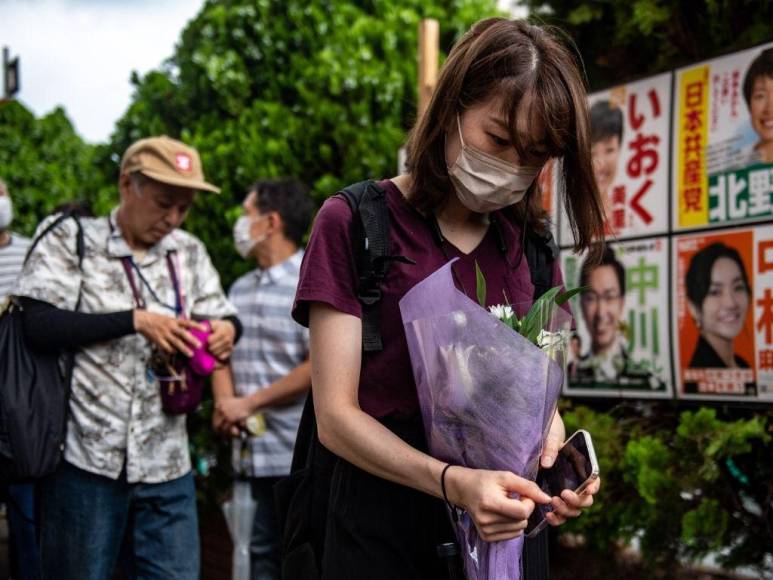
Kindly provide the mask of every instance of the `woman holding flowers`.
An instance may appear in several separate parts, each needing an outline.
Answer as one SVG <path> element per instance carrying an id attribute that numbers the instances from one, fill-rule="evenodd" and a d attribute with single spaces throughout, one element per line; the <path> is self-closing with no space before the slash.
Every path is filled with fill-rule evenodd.
<path id="1" fill-rule="evenodd" d="M 508 472 L 450 467 L 428 455 L 398 302 L 409 289 L 453 258 L 456 286 L 474 299 L 476 262 L 486 276 L 488 304 L 531 302 L 534 290 L 523 250 L 524 234 L 541 234 L 548 228 L 535 179 L 548 159 L 560 157 L 565 191 L 565 206 L 580 249 L 588 248 L 592 240 L 603 236 L 603 213 L 591 166 L 589 126 L 585 90 L 576 60 L 551 31 L 519 21 L 492 18 L 475 24 L 450 52 L 430 105 L 409 136 L 408 173 L 381 182 L 389 211 L 392 254 L 407 256 L 417 263 L 393 263 L 382 286 L 383 297 L 379 303 L 383 351 L 362 353 L 362 310 L 357 298 L 357 273 L 352 250 L 352 213 L 346 201 L 337 196 L 327 200 L 317 217 L 301 271 L 294 317 L 311 329 L 312 381 L 319 437 L 323 445 L 339 457 L 332 478 L 322 573 L 326 579 L 375 578 L 408 580 L 447 577 L 435 547 L 453 538 L 441 488 L 442 474 L 448 500 L 469 513 L 484 541 L 499 542 L 520 536 L 536 503 L 553 503 L 555 511 L 548 515 L 550 525 L 558 525 L 592 504 L 598 481 L 581 497 L 568 490 L 551 499 L 532 482 Z M 559 414 L 555 414 L 541 461 L 543 466 L 551 465 L 566 434 Z M 556 266 L 554 284 L 562 283 Z"/>

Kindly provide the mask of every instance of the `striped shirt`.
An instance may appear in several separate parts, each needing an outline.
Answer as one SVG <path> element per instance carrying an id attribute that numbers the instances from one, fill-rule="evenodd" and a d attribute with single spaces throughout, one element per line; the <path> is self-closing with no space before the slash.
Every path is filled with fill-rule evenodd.
<path id="1" fill-rule="evenodd" d="M 24 259 L 27 251 L 31 243 L 29 239 L 11 233 L 10 243 L 0 247 L 0 305 L 11 291 L 11 290 L 18 276 L 22 269 Z"/>
<path id="2" fill-rule="evenodd" d="M 246 274 L 237 280 L 230 289 L 229 298 L 236 307 L 244 331 L 230 358 L 236 395 L 244 396 L 269 386 L 306 360 L 309 353 L 309 331 L 295 322 L 290 315 L 298 283 L 303 251 L 299 250 L 288 259 L 265 270 L 257 269 Z M 303 407 L 304 396 L 293 403 L 263 410 L 267 431 L 259 437 L 250 437 L 247 441 L 249 448 L 242 453 L 242 442 L 236 438 L 233 443 L 232 458 L 234 472 L 253 477 L 283 476 L 289 474 L 296 435 Z"/>

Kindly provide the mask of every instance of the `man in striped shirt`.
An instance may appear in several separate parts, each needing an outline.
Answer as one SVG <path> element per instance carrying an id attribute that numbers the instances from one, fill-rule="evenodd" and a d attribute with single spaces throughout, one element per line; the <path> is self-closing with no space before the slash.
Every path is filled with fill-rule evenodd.
<path id="1" fill-rule="evenodd" d="M 12 201 L 5 182 L 0 179 L 0 305 L 4 302 L 21 270 L 25 256 L 30 244 L 29 240 L 10 231 L 10 227 L 13 217 L 13 210 Z"/>
<path id="2" fill-rule="evenodd" d="M 303 255 L 302 240 L 310 224 L 312 207 L 307 188 L 294 179 L 258 182 L 251 187 L 243 204 L 243 214 L 234 226 L 234 243 L 241 257 L 257 260 L 258 268 L 237 279 L 229 292 L 244 328 L 241 340 L 234 348 L 229 367 L 217 370 L 213 376 L 214 407 L 213 426 L 221 434 L 233 436 L 233 466 L 237 475 L 250 478 L 253 496 L 257 504 L 250 545 L 252 580 L 272 580 L 280 578 L 279 527 L 274 507 L 273 486 L 280 478 L 289 474 L 296 435 L 306 393 L 310 386 L 308 330 L 294 322 L 291 315 Z"/>

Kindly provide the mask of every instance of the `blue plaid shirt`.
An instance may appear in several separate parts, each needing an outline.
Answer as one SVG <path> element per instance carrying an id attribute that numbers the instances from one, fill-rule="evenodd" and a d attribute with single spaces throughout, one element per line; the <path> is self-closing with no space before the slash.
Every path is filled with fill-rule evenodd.
<path id="1" fill-rule="evenodd" d="M 231 365 L 237 395 L 243 396 L 267 387 L 307 359 L 309 352 L 309 331 L 295 322 L 291 316 L 303 254 L 300 250 L 288 259 L 265 270 L 257 269 L 246 274 L 237 280 L 230 289 L 230 299 L 237 309 L 244 331 L 232 354 Z M 305 398 L 301 396 L 296 402 L 264 410 L 267 429 L 263 436 L 247 438 L 248 449 L 242 450 L 242 441 L 235 439 L 233 443 L 232 458 L 234 470 L 238 473 L 253 477 L 283 476 L 289 474 L 295 440 Z"/>

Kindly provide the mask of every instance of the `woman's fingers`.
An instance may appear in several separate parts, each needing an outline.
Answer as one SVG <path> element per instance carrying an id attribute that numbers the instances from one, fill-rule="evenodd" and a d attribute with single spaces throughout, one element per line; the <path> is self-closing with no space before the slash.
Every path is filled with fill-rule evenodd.
<path id="1" fill-rule="evenodd" d="M 550 512 L 546 515 L 546 519 L 549 525 L 554 526 L 559 526 L 566 522 L 566 518 L 554 512 Z"/>
<path id="2" fill-rule="evenodd" d="M 479 534 L 484 541 L 491 542 L 495 542 L 506 541 L 511 540 L 520 536 L 524 533 L 523 528 L 518 530 L 511 531 L 495 534 L 488 534 L 479 530 Z"/>
<path id="3" fill-rule="evenodd" d="M 533 501 L 527 497 L 520 500 L 505 497 L 494 501 L 481 503 L 481 515 L 478 522 L 486 525 L 499 522 L 509 522 L 525 520 L 529 517 L 533 510 L 535 505 Z"/>
<path id="4" fill-rule="evenodd" d="M 538 485 L 534 482 L 518 476 L 510 472 L 501 472 L 502 482 L 502 486 L 509 492 L 515 492 L 522 496 L 528 497 L 538 503 L 547 504 L 551 500 L 550 496 L 541 490 Z"/>
<path id="5" fill-rule="evenodd" d="M 508 540 L 517 537 L 522 534 L 528 523 L 527 519 L 523 519 L 513 520 L 509 518 L 483 518 L 483 521 L 488 521 L 488 523 L 477 522 L 478 531 L 481 538 L 488 542 Z"/>
<path id="6" fill-rule="evenodd" d="M 593 503 L 593 496 L 585 493 L 579 495 L 570 490 L 564 490 L 561 494 L 561 499 L 572 508 L 577 509 L 590 507 Z"/>
<path id="7" fill-rule="evenodd" d="M 581 510 L 574 504 L 567 503 L 563 498 L 553 497 L 551 504 L 554 507 L 553 512 L 564 518 L 572 518 L 577 517 L 581 514 Z"/>
<path id="8" fill-rule="evenodd" d="M 510 520 L 508 519 L 503 521 L 486 524 L 481 526 L 481 531 L 484 531 L 488 534 L 514 533 L 516 532 L 525 529 L 528 523 L 528 519 L 518 520 Z"/>

